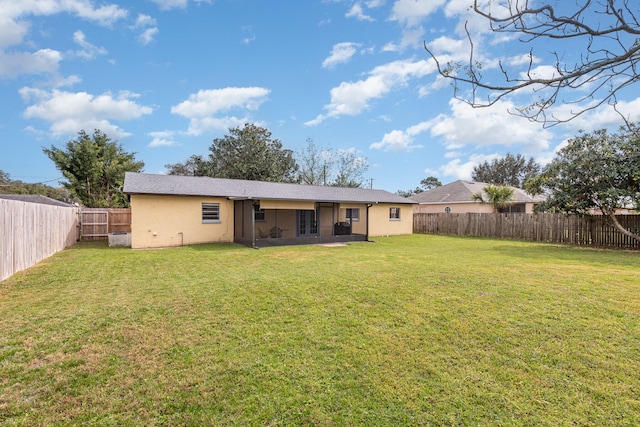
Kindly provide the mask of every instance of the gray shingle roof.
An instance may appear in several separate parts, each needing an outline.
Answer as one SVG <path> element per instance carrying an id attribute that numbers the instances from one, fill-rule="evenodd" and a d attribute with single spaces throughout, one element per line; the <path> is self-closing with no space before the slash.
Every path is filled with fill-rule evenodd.
<path id="1" fill-rule="evenodd" d="M 75 206 L 61 201 L 44 196 L 40 195 L 26 194 L 0 194 L 0 199 L 14 200 L 23 202 L 43 204 L 64 207 L 75 207 Z"/>
<path id="2" fill-rule="evenodd" d="M 411 197 L 411 199 L 421 204 L 438 203 L 464 203 L 473 202 L 472 194 L 478 193 L 482 194 L 482 190 L 488 185 L 487 183 L 459 180 L 418 194 Z M 518 203 L 524 203 L 529 202 L 538 203 L 544 201 L 544 196 L 531 196 L 521 189 L 511 187 L 514 191 L 514 201 Z"/>
<path id="3" fill-rule="evenodd" d="M 336 202 L 414 204 L 414 201 L 391 193 L 384 190 L 319 186 L 229 179 L 153 174 L 126 172 L 123 191 L 127 194 L 146 194 L 169 195 L 221 197 L 236 199 L 313 201 L 318 202 Z"/>

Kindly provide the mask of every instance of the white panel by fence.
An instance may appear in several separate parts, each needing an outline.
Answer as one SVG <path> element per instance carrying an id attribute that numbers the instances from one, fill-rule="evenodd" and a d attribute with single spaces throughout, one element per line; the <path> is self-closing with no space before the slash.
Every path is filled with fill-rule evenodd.
<path id="1" fill-rule="evenodd" d="M 78 209 L 10 200 L 0 199 L 0 281 L 4 280 L 17 272 L 30 267 L 61 250 L 76 243 L 79 237 L 78 224 Z"/>

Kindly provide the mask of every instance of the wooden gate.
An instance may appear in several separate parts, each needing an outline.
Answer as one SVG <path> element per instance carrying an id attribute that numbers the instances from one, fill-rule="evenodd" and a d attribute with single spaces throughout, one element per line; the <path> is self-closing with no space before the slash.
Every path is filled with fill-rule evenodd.
<path id="1" fill-rule="evenodd" d="M 131 212 L 130 208 L 117 209 L 115 208 L 102 209 L 90 208 L 84 208 L 81 212 L 81 222 L 80 226 L 81 234 L 81 239 L 86 240 L 92 240 L 107 239 L 109 235 L 114 232 L 124 232 L 129 233 L 131 230 Z"/>
<path id="2" fill-rule="evenodd" d="M 109 212 L 106 210 L 89 210 L 83 209 L 81 213 L 81 238 L 87 240 L 104 239 L 108 237 L 109 232 L 108 228 L 109 224 Z"/>

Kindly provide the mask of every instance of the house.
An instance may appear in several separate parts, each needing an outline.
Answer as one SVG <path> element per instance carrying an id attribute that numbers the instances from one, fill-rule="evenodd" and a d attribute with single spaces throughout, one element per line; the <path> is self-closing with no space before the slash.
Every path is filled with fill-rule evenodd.
<path id="1" fill-rule="evenodd" d="M 14 200 L 23 202 L 43 204 L 47 205 L 63 207 L 77 207 L 74 205 L 70 204 L 51 198 L 42 195 L 28 194 L 0 194 L 0 199 Z"/>
<path id="2" fill-rule="evenodd" d="M 473 200 L 472 194 L 484 194 L 483 189 L 490 184 L 479 182 L 475 182 L 463 180 L 459 180 L 412 196 L 411 199 L 418 203 L 414 208 L 414 213 L 490 213 L 494 212 L 494 207 L 488 203 L 483 203 Z M 513 202 L 506 208 L 500 210 L 500 212 L 523 213 L 532 213 L 536 205 L 544 201 L 544 196 L 531 196 L 521 189 L 510 187 L 514 192 Z"/>
<path id="3" fill-rule="evenodd" d="M 366 241 L 372 236 L 411 234 L 413 229 L 412 200 L 381 190 L 333 187 L 198 177 L 136 173 L 128 172 L 125 176 L 123 192 L 129 195 L 131 204 L 131 248 L 156 248 L 214 242 L 235 242 L 251 247 L 279 245 L 356 241 Z"/>

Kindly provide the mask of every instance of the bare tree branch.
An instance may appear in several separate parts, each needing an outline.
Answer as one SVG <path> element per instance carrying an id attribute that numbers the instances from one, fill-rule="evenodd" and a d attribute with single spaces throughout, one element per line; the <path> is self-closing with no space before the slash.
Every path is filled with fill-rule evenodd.
<path id="1" fill-rule="evenodd" d="M 536 75 L 534 47 L 529 48 L 529 60 L 525 70 L 510 70 L 501 60 L 498 65 L 503 80 L 496 82 L 484 81 L 482 73 L 483 64 L 476 59 L 476 46 L 466 21 L 465 29 L 469 45 L 469 61 L 464 65 L 460 62 L 450 62 L 443 64 L 425 41 L 424 48 L 433 59 L 441 76 L 452 80 L 455 98 L 475 107 L 485 107 L 492 106 L 507 96 L 529 87 L 539 98 L 528 105 L 519 107 L 510 112 L 536 122 L 542 122 L 546 127 L 571 120 L 580 115 L 606 104 L 613 105 L 616 112 L 620 92 L 639 80 L 638 65 L 640 58 L 640 24 L 636 16 L 638 5 L 627 0 L 576 0 L 575 11 L 567 16 L 558 13 L 557 7 L 547 4 L 535 8 L 530 6 L 530 0 L 490 0 L 486 3 L 474 0 L 473 11 L 489 21 L 489 26 L 494 33 L 510 33 L 521 34 L 520 43 L 533 45 L 541 39 L 550 39 L 556 46 L 559 40 L 578 39 L 584 40 L 584 50 L 574 64 L 563 60 L 567 52 L 552 51 L 555 60 L 554 73 L 550 78 Z M 549 111 L 560 102 L 577 106 L 565 117 L 561 117 Z M 492 14 L 491 7 L 497 8 L 497 14 Z M 470 88 L 468 92 L 461 91 L 463 86 Z M 622 117 L 628 124 L 628 117 Z"/>

